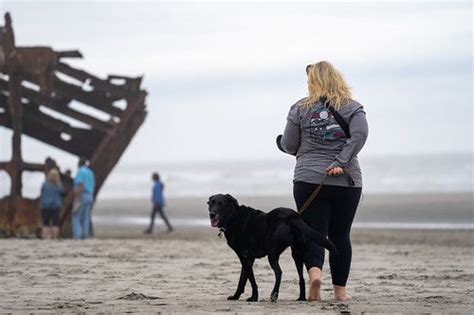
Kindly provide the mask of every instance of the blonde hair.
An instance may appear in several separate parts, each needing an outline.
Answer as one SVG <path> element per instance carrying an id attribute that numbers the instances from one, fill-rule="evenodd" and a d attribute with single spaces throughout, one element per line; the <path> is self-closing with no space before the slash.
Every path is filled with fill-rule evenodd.
<path id="1" fill-rule="evenodd" d="M 322 97 L 326 97 L 327 102 L 333 106 L 337 110 L 341 109 L 342 104 L 350 100 L 352 96 L 350 90 L 345 81 L 341 73 L 330 63 L 326 61 L 320 61 L 320 62 L 307 66 L 308 84 L 308 96 L 302 105 L 309 106 L 318 101 Z"/>
<path id="2" fill-rule="evenodd" d="M 61 184 L 60 176 L 58 170 L 57 170 L 53 168 L 48 172 L 46 176 L 46 180 L 47 182 L 56 186 L 60 186 Z"/>

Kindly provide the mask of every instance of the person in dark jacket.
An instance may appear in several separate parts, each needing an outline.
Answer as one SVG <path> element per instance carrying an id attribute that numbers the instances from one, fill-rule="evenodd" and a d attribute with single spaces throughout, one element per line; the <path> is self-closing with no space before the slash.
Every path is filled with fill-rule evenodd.
<path id="1" fill-rule="evenodd" d="M 60 179 L 60 175 L 57 169 L 53 168 L 47 173 L 45 182 L 42 184 L 40 197 L 42 221 L 43 225 L 42 230 L 42 239 L 48 239 L 52 238 L 55 239 L 59 237 L 59 220 L 60 210 L 62 203 L 62 196 L 64 189 Z"/>
<path id="2" fill-rule="evenodd" d="M 152 233 L 153 230 L 155 217 L 157 213 L 159 214 L 165 223 L 168 229 L 168 232 L 172 232 L 173 228 L 170 223 L 164 211 L 165 202 L 163 192 L 164 188 L 164 184 L 160 181 L 160 177 L 158 173 L 152 173 L 152 179 L 154 183 L 152 190 L 152 204 L 151 221 L 149 227 L 145 231 L 146 234 Z"/>
<path id="3" fill-rule="evenodd" d="M 323 61 L 307 66 L 308 96 L 302 99 L 292 106 L 288 115 L 285 130 L 281 140 L 281 149 L 296 156 L 293 192 L 297 208 L 301 209 L 316 188 L 322 185 L 318 195 L 302 213 L 303 220 L 311 227 L 329 238 L 337 248 L 337 253 L 329 253 L 329 261 L 335 298 L 341 301 L 352 299 L 346 292 L 346 283 L 349 275 L 352 255 L 350 231 L 362 191 L 362 175 L 357 156 L 364 145 L 368 135 L 368 126 L 363 106 L 352 99 L 350 91 L 341 74 L 328 62 Z M 309 301 L 317 301 L 321 299 L 320 292 L 322 269 L 325 253 L 323 248 L 315 243 L 310 243 L 305 250 L 305 263 L 310 279 Z M 346 124 L 339 124 L 337 114 L 341 117 Z M 349 135 L 344 129 L 343 125 L 348 126 Z"/>

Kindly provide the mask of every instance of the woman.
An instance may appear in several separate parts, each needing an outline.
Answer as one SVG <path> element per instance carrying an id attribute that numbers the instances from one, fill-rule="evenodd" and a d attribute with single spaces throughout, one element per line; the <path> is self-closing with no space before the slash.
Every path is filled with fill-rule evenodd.
<path id="1" fill-rule="evenodd" d="M 60 180 L 60 176 L 58 170 L 53 168 L 47 173 L 46 180 L 42 185 L 41 192 L 41 211 L 43 223 L 42 234 L 42 238 L 45 239 L 53 238 L 55 239 L 59 237 L 59 215 L 62 202 L 62 194 L 64 190 Z"/>
<path id="2" fill-rule="evenodd" d="M 363 106 L 351 99 L 351 93 L 341 74 L 328 62 L 322 61 L 306 67 L 309 95 L 292 106 L 289 113 L 285 130 L 281 142 L 281 147 L 285 152 L 296 155 L 297 161 L 294 174 L 294 196 L 297 207 L 301 209 L 315 189 L 322 183 L 322 187 L 317 196 L 303 212 L 302 217 L 309 226 L 327 236 L 335 245 L 338 250 L 337 254 L 330 253 L 329 259 L 335 298 L 341 302 L 351 299 L 345 288 L 350 268 L 352 253 L 350 235 L 351 227 L 360 198 L 362 187 L 362 178 L 357 156 L 365 143 L 368 133 L 368 128 Z M 322 268 L 325 253 L 323 248 L 310 242 L 305 251 L 305 263 L 310 279 L 309 301 L 317 301 L 321 299 L 320 292 Z M 344 121 L 350 133 L 346 136 L 343 128 Z M 340 117 L 344 118 L 341 125 L 338 121 Z"/>

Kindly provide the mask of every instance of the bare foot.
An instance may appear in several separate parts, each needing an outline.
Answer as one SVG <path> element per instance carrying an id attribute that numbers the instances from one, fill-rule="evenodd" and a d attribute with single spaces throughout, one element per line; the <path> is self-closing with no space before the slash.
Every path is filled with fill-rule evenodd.
<path id="1" fill-rule="evenodd" d="M 319 278 L 310 280 L 310 285 L 308 297 L 307 301 L 311 302 L 316 301 L 321 301 L 320 289 L 321 287 L 321 280 L 320 278 L 318 279 Z"/>
<path id="2" fill-rule="evenodd" d="M 58 239 L 59 237 L 59 227 L 55 226 L 54 225 L 51 229 L 52 234 L 52 238 L 54 239 Z"/>
<path id="3" fill-rule="evenodd" d="M 348 301 L 352 299 L 352 297 L 346 293 L 346 288 L 342 286 L 338 286 L 334 285 L 334 291 L 335 299 L 338 301 Z"/>
<path id="4" fill-rule="evenodd" d="M 321 301 L 320 289 L 321 287 L 321 277 L 322 273 L 321 269 L 320 269 L 316 267 L 313 267 L 308 270 L 308 272 L 310 280 L 310 286 L 307 300 L 310 302 L 315 301 Z"/>
<path id="5" fill-rule="evenodd" d="M 336 295 L 335 298 L 338 302 L 339 301 L 348 301 L 352 299 L 352 297 L 350 295 L 346 294 L 344 295 L 340 295 L 342 296 Z"/>
<path id="6" fill-rule="evenodd" d="M 42 230 L 42 239 L 50 239 L 51 237 L 50 231 L 49 227 L 43 227 Z"/>

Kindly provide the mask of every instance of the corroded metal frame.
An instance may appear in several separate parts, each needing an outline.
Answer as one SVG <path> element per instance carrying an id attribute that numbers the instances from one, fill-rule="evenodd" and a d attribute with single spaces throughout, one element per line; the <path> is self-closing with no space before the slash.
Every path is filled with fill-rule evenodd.
<path id="1" fill-rule="evenodd" d="M 35 171 L 46 172 L 50 166 L 42 163 L 30 163 L 22 159 L 22 135 L 28 136 L 79 157 L 87 157 L 96 176 L 96 195 L 143 122 L 147 114 L 145 100 L 148 93 L 141 88 L 142 77 L 130 77 L 110 75 L 104 80 L 83 70 L 74 68 L 62 60 L 66 58 L 82 58 L 80 51 L 56 51 L 49 47 L 16 47 L 10 14 L 5 13 L 5 26 L 0 27 L 0 126 L 12 129 L 12 156 L 10 161 L 0 161 L 0 171 L 5 171 L 11 179 L 10 195 L 0 199 L 0 231 L 7 236 L 32 233 L 40 226 L 39 204 L 38 199 L 30 199 L 22 197 L 22 172 L 27 171 Z M 72 193 L 70 188 L 63 202 L 61 223 L 65 223 L 70 213 Z M 71 124 L 71 119 L 80 123 L 81 127 Z M 94 115 L 98 110 L 102 115 Z"/>

